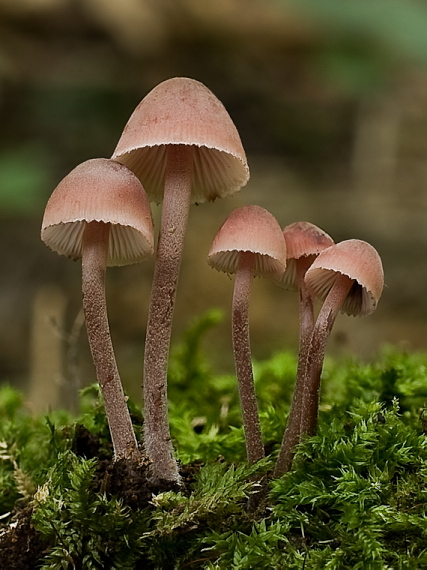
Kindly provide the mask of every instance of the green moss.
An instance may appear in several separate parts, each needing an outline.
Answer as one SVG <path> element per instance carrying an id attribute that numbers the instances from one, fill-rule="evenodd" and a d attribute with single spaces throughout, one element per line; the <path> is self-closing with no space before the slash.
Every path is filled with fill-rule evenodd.
<path id="1" fill-rule="evenodd" d="M 254 365 L 264 438 L 269 456 L 255 468 L 244 463 L 245 448 L 234 376 L 217 376 L 205 360 L 201 346 L 203 335 L 219 318 L 214 313 L 195 325 L 174 352 L 170 373 L 171 431 L 183 469 L 185 485 L 181 492 L 168 491 L 152 496 L 151 501 L 139 509 L 105 487 L 107 475 L 102 463 L 111 460 L 111 448 L 105 414 L 96 387 L 82 393 L 82 414 L 73 420 L 63 412 L 36 419 L 26 411 L 20 394 L 8 387 L 0 390 L 0 513 L 6 529 L 14 507 L 29 505 L 33 510 L 33 524 L 48 546 L 42 559 L 37 561 L 40 568 L 184 568 L 237 569 L 266 568 L 345 569 L 427 568 L 427 441 L 426 436 L 427 356 L 386 348 L 374 363 L 328 360 L 325 364 L 318 434 L 299 445 L 293 470 L 275 481 L 266 482 L 265 476 L 274 464 L 286 422 L 297 358 L 286 352 Z M 247 499 L 260 488 L 260 479 L 266 484 L 266 503 L 256 512 L 248 512 Z M 83 428 L 96 445 L 93 456 L 76 448 L 76 433 Z M 130 402 L 136 430 L 140 433 L 141 411 Z"/>
<path id="2" fill-rule="evenodd" d="M 47 480 L 38 490 L 34 499 L 33 523 L 44 539 L 51 543 L 51 548 L 43 560 L 42 568 L 74 568 L 78 567 L 88 569 L 132 569 L 140 556 L 142 536 L 148 529 L 148 516 L 144 511 L 134 512 L 117 498 L 94 490 L 96 460 L 80 458 L 70 451 L 58 455 L 56 464 L 49 470 Z"/>

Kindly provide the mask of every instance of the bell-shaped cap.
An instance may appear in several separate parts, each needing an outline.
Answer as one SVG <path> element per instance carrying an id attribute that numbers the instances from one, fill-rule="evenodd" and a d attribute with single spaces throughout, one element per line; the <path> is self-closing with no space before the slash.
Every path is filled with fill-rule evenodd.
<path id="1" fill-rule="evenodd" d="M 208 264 L 215 269 L 228 273 L 236 273 L 240 253 L 247 252 L 254 254 L 255 260 L 254 275 L 263 276 L 275 273 L 282 273 L 286 266 L 286 244 L 279 223 L 271 213 L 259 206 L 251 205 L 234 209 L 221 227 L 215 237 L 208 255 Z"/>
<path id="2" fill-rule="evenodd" d="M 306 273 L 305 280 L 307 288 L 312 296 L 324 300 L 332 287 L 338 274 L 346 275 L 355 281 L 340 311 L 355 316 L 367 316 L 374 311 L 381 296 L 384 284 L 384 274 L 381 259 L 376 249 L 365 241 L 350 239 L 336 244 L 326 249 L 320 253 Z"/>
<path id="3" fill-rule="evenodd" d="M 134 111 L 125 127 L 112 157 L 130 168 L 141 181 L 150 200 L 161 203 L 163 196 L 167 152 L 167 145 L 194 145 L 191 203 L 201 203 L 234 193 L 247 183 L 250 174 L 244 150 L 237 130 L 224 106 L 206 86 L 193 79 L 178 77 L 162 82 L 146 95 Z"/>
<path id="4" fill-rule="evenodd" d="M 298 290 L 296 267 L 296 261 L 302 257 L 307 258 L 311 264 L 320 252 L 334 244 L 334 240 L 325 232 L 317 226 L 307 221 L 299 221 L 286 226 L 283 231 L 287 249 L 287 264 L 285 272 L 278 276 L 272 278 L 275 284 L 290 290 Z"/>
<path id="5" fill-rule="evenodd" d="M 82 257 L 82 243 L 85 224 L 94 221 L 111 224 L 107 262 L 110 267 L 138 263 L 154 253 L 153 226 L 150 207 L 146 194 L 139 180 L 127 167 L 110 159 L 91 159 L 79 165 L 68 174 L 54 190 L 47 204 L 42 223 L 41 238 L 53 251 L 77 260 Z"/>

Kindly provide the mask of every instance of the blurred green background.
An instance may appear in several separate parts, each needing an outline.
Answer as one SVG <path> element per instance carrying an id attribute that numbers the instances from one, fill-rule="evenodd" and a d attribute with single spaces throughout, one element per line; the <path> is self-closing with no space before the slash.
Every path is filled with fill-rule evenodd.
<path id="1" fill-rule="evenodd" d="M 0 379 L 27 389 L 30 405 L 37 409 L 66 402 L 71 407 L 75 389 L 95 380 L 81 319 L 80 266 L 49 251 L 40 240 L 40 226 L 46 201 L 58 182 L 77 164 L 90 158 L 111 156 L 126 121 L 143 96 L 158 83 L 173 76 L 189 76 L 206 84 L 222 101 L 239 129 L 251 171 L 251 181 L 237 196 L 192 208 L 178 294 L 173 341 L 178 342 L 191 320 L 215 306 L 224 310 L 224 321 L 206 335 L 205 346 L 216 371 L 232 372 L 229 310 L 233 281 L 209 268 L 205 258 L 217 229 L 230 211 L 239 205 L 258 204 L 272 211 L 282 226 L 303 219 L 319 225 L 337 241 L 353 237 L 369 241 L 379 250 L 384 263 L 386 287 L 377 312 L 367 320 L 340 316 L 328 346 L 329 353 L 370 358 L 385 342 L 420 350 L 427 348 L 427 278 L 427 2 L 339 0 L 0 0 L 0 235 L 2 255 L 0 289 Z M 108 270 L 108 290 L 111 330 L 124 383 L 132 396 L 140 398 L 143 346 L 153 261 L 142 265 Z M 265 281 L 253 282 L 251 316 L 253 353 L 256 359 L 270 356 L 275 350 L 297 348 L 298 330 L 297 297 Z M 159 208 L 153 207 L 154 219 L 159 220 Z"/>

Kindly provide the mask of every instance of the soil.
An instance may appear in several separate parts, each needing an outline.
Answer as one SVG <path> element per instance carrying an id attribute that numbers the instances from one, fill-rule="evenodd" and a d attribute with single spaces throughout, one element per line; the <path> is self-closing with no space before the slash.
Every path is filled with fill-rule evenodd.
<path id="1" fill-rule="evenodd" d="M 0 568 L 11 570 L 28 570 L 36 568 L 38 562 L 48 549 L 48 544 L 43 541 L 31 523 L 32 508 L 26 507 L 17 511 L 10 522 L 8 526 L 0 530 Z"/>
<path id="2" fill-rule="evenodd" d="M 167 490 L 171 490 L 169 482 L 162 482 L 154 487 L 149 480 L 149 460 L 145 457 L 138 461 L 121 460 L 114 462 L 112 458 L 112 449 L 106 449 L 101 443 L 98 437 L 87 430 L 84 426 L 78 425 L 75 429 L 75 433 L 72 448 L 75 453 L 88 459 L 94 457 L 98 458 L 98 465 L 93 484 L 94 492 L 103 492 L 120 497 L 125 504 L 136 510 L 150 507 L 150 503 L 153 493 L 157 493 Z M 33 570 L 39 566 L 42 558 L 49 550 L 49 544 L 43 540 L 31 523 L 32 507 L 24 506 L 15 510 L 12 514 L 9 524 L 0 529 L 0 569 L 15 570 Z M 182 484 L 181 491 L 187 494 L 191 493 L 191 486 L 201 466 L 200 461 L 196 463 L 183 466 L 181 470 Z"/>

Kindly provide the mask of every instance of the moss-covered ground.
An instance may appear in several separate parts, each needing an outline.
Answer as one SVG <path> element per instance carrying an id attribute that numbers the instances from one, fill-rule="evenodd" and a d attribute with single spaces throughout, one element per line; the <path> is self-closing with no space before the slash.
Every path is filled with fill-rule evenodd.
<path id="1" fill-rule="evenodd" d="M 387 348 L 371 363 L 327 360 L 324 370 L 318 435 L 301 443 L 292 470 L 276 481 L 269 478 L 285 427 L 296 369 L 296 355 L 284 352 L 254 366 L 267 459 L 255 467 L 247 466 L 235 377 L 216 374 L 203 356 L 200 345 L 203 334 L 219 317 L 214 311 L 198 321 L 172 353 L 170 369 L 170 422 L 176 450 L 181 464 L 183 483 L 181 490 L 153 492 L 146 479 L 147 464 L 133 466 L 113 465 L 107 425 L 97 388 L 91 387 L 82 392 L 79 418 L 58 411 L 38 418 L 27 413 L 22 395 L 8 386 L 0 389 L 0 568 L 87 569 L 166 569 L 203 568 L 212 569 L 293 568 L 316 569 L 427 569 L 427 355 L 409 353 Z M 130 402 L 135 428 L 140 437 L 142 418 L 140 408 Z M 248 509 L 248 499 L 259 491 L 258 510 Z"/>

